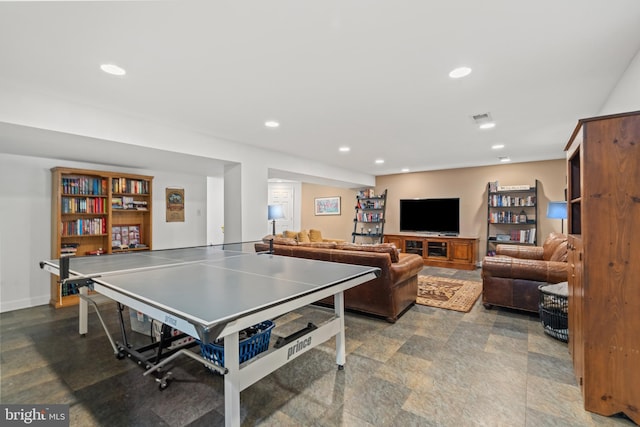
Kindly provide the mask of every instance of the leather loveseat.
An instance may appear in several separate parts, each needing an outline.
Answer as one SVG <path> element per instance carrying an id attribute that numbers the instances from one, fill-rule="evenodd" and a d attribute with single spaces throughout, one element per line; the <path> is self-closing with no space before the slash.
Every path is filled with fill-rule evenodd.
<path id="1" fill-rule="evenodd" d="M 508 245 L 504 244 L 497 245 L 496 256 L 486 256 L 482 261 L 483 297 L 484 308 L 490 309 L 494 305 L 538 313 L 539 293 L 538 286 L 549 283 L 556 283 L 567 281 L 567 237 L 561 233 L 552 232 L 541 246 Z"/>
<path id="2" fill-rule="evenodd" d="M 417 295 L 417 275 L 423 267 L 423 261 L 420 256 L 413 254 L 400 254 L 392 244 L 368 245 L 356 245 L 348 243 L 319 242 L 299 243 L 295 240 L 275 237 L 273 245 L 273 252 L 277 255 L 289 256 L 343 263 L 379 267 L 381 271 L 380 277 L 345 291 L 344 295 L 345 309 L 382 317 L 388 321 L 393 323 L 407 310 L 415 303 Z M 270 246 L 269 241 L 272 236 L 267 236 L 260 242 L 255 244 L 255 252 L 268 252 Z M 333 306 L 333 296 L 319 301 L 320 305 Z"/>

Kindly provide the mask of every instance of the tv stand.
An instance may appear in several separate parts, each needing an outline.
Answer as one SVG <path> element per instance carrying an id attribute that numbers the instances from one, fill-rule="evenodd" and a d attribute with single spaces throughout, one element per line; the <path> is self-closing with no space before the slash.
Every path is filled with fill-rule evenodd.
<path id="1" fill-rule="evenodd" d="M 393 243 L 401 252 L 419 254 L 423 259 L 424 265 L 431 266 L 469 270 L 473 270 L 476 268 L 479 238 L 439 235 L 430 235 L 406 233 L 399 234 L 388 234 L 384 236 L 384 241 L 388 243 Z"/>

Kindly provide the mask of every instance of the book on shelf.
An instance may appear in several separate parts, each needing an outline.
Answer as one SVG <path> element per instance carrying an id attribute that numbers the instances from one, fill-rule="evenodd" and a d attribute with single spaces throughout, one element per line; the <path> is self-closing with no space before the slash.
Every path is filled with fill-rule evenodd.
<path id="1" fill-rule="evenodd" d="M 77 195 L 107 195 L 107 183 L 105 178 L 83 177 L 62 177 L 62 190 L 64 194 Z"/>
<path id="2" fill-rule="evenodd" d="M 118 248 L 122 245 L 121 228 L 122 227 L 117 226 L 113 226 L 112 229 L 112 248 Z"/>
<path id="3" fill-rule="evenodd" d="M 532 186 L 524 184 L 526 185 L 519 185 L 501 186 L 497 186 L 497 191 L 526 191 L 531 189 L 531 187 Z"/>
<path id="4" fill-rule="evenodd" d="M 491 195 L 489 203 L 491 207 L 531 207 L 535 206 L 536 202 L 536 197 L 534 196 L 521 197 L 493 194 L 495 195 Z"/>
<path id="5" fill-rule="evenodd" d="M 368 188 L 370 189 L 366 189 L 358 191 L 358 198 L 370 198 L 375 197 L 375 190 L 372 188 Z"/>
<path id="6" fill-rule="evenodd" d="M 140 227 L 136 225 L 134 226 L 129 226 L 129 246 L 132 247 L 136 247 L 139 243 L 140 245 Z"/>
<path id="7" fill-rule="evenodd" d="M 77 253 L 77 248 L 61 248 L 60 251 L 60 255 L 61 257 L 70 256 L 75 256 Z"/>
<path id="8" fill-rule="evenodd" d="M 148 210 L 147 203 L 146 201 L 134 200 L 133 203 L 133 207 L 137 210 L 145 211 Z"/>
<path id="9" fill-rule="evenodd" d="M 87 255 L 101 255 L 105 253 L 105 251 L 101 248 L 98 249 L 84 252 Z"/>
<path id="10" fill-rule="evenodd" d="M 125 178 L 112 178 L 112 193 L 137 194 L 149 194 L 149 182 L 145 180 L 141 180 Z"/>
<path id="11" fill-rule="evenodd" d="M 106 234 L 106 225 L 107 223 L 106 218 L 100 217 L 98 218 L 82 218 L 74 220 L 62 222 L 62 235 L 65 236 L 94 235 Z"/>
<path id="12" fill-rule="evenodd" d="M 121 229 L 121 245 L 129 246 L 129 237 L 128 226 L 122 226 Z"/>
<path id="13" fill-rule="evenodd" d="M 141 244 L 140 239 L 140 225 L 126 225 L 122 226 L 112 226 L 112 239 L 111 243 L 113 248 L 121 249 L 124 248 L 133 248 L 137 247 Z"/>
<path id="14" fill-rule="evenodd" d="M 71 197 L 61 197 L 61 211 L 63 214 L 86 213 L 92 214 L 93 213 L 105 213 L 104 208 L 104 198 L 100 197 L 89 197 L 85 198 Z"/>

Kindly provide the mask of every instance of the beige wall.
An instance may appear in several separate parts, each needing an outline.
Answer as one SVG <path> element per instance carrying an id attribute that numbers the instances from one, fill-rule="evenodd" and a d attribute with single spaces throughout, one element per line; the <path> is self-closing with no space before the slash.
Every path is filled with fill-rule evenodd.
<path id="1" fill-rule="evenodd" d="M 323 237 L 343 239 L 351 242 L 351 234 L 353 231 L 353 223 L 355 208 L 355 199 L 357 190 L 324 186 L 312 184 L 303 183 L 301 193 L 301 229 L 317 229 L 322 231 Z M 341 215 L 325 215 L 315 216 L 314 199 L 318 197 L 333 197 L 338 195 L 341 199 Z"/>
<path id="2" fill-rule="evenodd" d="M 376 180 L 376 191 L 380 192 L 388 188 L 388 199 L 386 215 L 385 235 L 399 231 L 399 200 L 405 198 L 460 197 L 460 235 L 467 237 L 480 237 L 479 255 L 481 259 L 486 254 L 487 210 L 487 184 L 491 181 L 499 181 L 500 185 L 534 184 L 536 179 L 539 181 L 538 196 L 538 244 L 552 231 L 560 231 L 561 221 L 546 219 L 546 212 L 548 201 L 564 200 L 564 190 L 566 186 L 566 160 L 545 161 L 425 172 L 380 176 Z"/>
<path id="3" fill-rule="evenodd" d="M 487 210 L 487 183 L 491 181 L 499 181 L 500 185 L 534 184 L 535 180 L 539 180 L 538 197 L 538 236 L 539 244 L 552 231 L 561 231 L 561 221 L 546 219 L 546 209 L 549 201 L 564 200 L 564 190 L 566 186 L 566 164 L 564 159 L 556 160 L 423 172 L 380 176 L 376 178 L 376 193 L 380 194 L 387 188 L 388 194 L 386 213 L 385 235 L 399 231 L 399 200 L 405 198 L 459 197 L 461 202 L 460 223 L 462 236 L 474 236 L 480 238 L 479 254 L 480 260 L 486 253 Z M 356 190 L 352 190 L 308 184 L 302 184 L 301 228 L 316 228 L 322 230 L 324 236 L 339 238 L 350 240 L 353 224 Z M 341 196 L 342 211 L 340 216 L 314 216 L 314 197 Z"/>

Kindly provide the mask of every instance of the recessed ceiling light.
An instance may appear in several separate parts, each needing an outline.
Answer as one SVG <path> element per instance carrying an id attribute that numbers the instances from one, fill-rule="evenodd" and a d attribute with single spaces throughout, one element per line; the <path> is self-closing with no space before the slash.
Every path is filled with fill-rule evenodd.
<path id="1" fill-rule="evenodd" d="M 114 64 L 102 64 L 100 67 L 102 71 L 106 72 L 106 73 L 118 76 L 122 76 L 126 74 L 126 70 Z"/>
<path id="2" fill-rule="evenodd" d="M 500 162 L 509 162 L 512 160 L 508 157 L 499 157 Z"/>
<path id="3" fill-rule="evenodd" d="M 344 146 L 343 146 L 339 148 L 339 151 L 342 152 L 348 152 L 350 151 L 350 147 Z"/>
<path id="4" fill-rule="evenodd" d="M 458 67 L 453 70 L 449 73 L 449 77 L 453 78 L 455 79 L 464 77 L 469 75 L 472 71 L 472 69 L 468 67 Z"/>
<path id="5" fill-rule="evenodd" d="M 402 172 L 406 172 L 405 173 L 410 171 L 409 168 L 404 168 L 400 171 Z"/>
<path id="6" fill-rule="evenodd" d="M 479 126 L 480 129 L 490 129 L 495 127 L 496 126 L 494 122 L 488 122 L 480 125 Z"/>
<path id="7" fill-rule="evenodd" d="M 280 126 L 279 122 L 275 121 L 266 121 L 265 124 L 266 127 L 272 128 L 276 128 Z"/>
<path id="8" fill-rule="evenodd" d="M 377 164 L 383 164 L 384 162 L 384 160 L 382 159 L 376 159 L 375 162 Z"/>
<path id="9" fill-rule="evenodd" d="M 492 146 L 490 147 L 495 150 L 504 148 L 504 144 L 496 144 Z"/>

